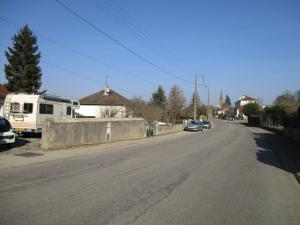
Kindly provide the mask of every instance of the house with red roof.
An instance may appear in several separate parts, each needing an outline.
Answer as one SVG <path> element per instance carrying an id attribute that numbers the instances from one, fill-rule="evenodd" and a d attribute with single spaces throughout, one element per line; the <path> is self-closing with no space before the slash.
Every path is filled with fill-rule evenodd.
<path id="1" fill-rule="evenodd" d="M 3 116 L 3 108 L 2 110 L 4 102 L 6 96 L 9 92 L 4 85 L 0 84 L 0 115 Z"/>
<path id="2" fill-rule="evenodd" d="M 235 102 L 235 106 L 236 116 L 238 118 L 242 118 L 246 119 L 248 117 L 243 114 L 242 110 L 244 106 L 250 103 L 255 103 L 256 101 L 255 99 L 246 95 L 244 95 L 240 97 L 238 101 Z"/>

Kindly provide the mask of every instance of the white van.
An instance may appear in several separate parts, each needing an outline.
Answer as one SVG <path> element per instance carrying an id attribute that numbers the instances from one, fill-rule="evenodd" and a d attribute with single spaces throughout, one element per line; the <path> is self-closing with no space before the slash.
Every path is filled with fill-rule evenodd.
<path id="1" fill-rule="evenodd" d="M 6 96 L 2 110 L 3 116 L 10 122 L 13 129 L 16 133 L 41 133 L 42 131 L 43 122 L 47 119 L 62 120 L 74 117 L 75 109 L 79 109 L 80 106 L 78 101 L 65 98 L 47 95 L 25 94 L 19 94 L 11 93 Z"/>

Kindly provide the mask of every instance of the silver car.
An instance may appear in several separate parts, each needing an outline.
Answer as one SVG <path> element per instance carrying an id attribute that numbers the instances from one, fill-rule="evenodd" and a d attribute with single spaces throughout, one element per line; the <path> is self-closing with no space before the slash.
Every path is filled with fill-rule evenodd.
<path id="1" fill-rule="evenodd" d="M 212 128 L 211 127 L 211 123 L 208 121 L 204 121 L 202 122 L 203 128 L 208 129 Z"/>
<path id="2" fill-rule="evenodd" d="M 196 120 L 192 120 L 184 129 L 186 131 L 202 131 L 203 129 L 201 121 Z"/>
<path id="3" fill-rule="evenodd" d="M 1 146 L 3 144 L 8 145 L 14 143 L 15 143 L 15 134 L 12 130 L 11 124 L 10 124 L 8 120 L 2 117 L 0 117 L 0 142 Z"/>

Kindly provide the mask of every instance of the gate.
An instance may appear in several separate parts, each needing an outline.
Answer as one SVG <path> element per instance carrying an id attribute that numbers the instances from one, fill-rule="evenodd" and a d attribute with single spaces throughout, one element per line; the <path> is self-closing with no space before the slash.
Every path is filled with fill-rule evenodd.
<path id="1" fill-rule="evenodd" d="M 156 129 L 156 124 L 153 122 L 147 122 L 146 127 L 147 133 L 147 137 L 150 137 L 155 135 Z"/>

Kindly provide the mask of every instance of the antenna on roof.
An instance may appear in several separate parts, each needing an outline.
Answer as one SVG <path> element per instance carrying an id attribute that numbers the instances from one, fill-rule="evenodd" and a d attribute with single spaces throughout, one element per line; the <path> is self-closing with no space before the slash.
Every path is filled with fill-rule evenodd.
<path id="1" fill-rule="evenodd" d="M 110 91 L 108 87 L 108 77 L 110 76 L 106 75 L 105 78 L 106 76 L 106 83 L 104 89 L 104 93 L 103 94 L 104 96 L 108 96 L 108 95 Z"/>
<path id="2" fill-rule="evenodd" d="M 105 84 L 108 88 L 108 80 L 109 76 L 107 75 L 105 76 L 106 80 Z"/>

